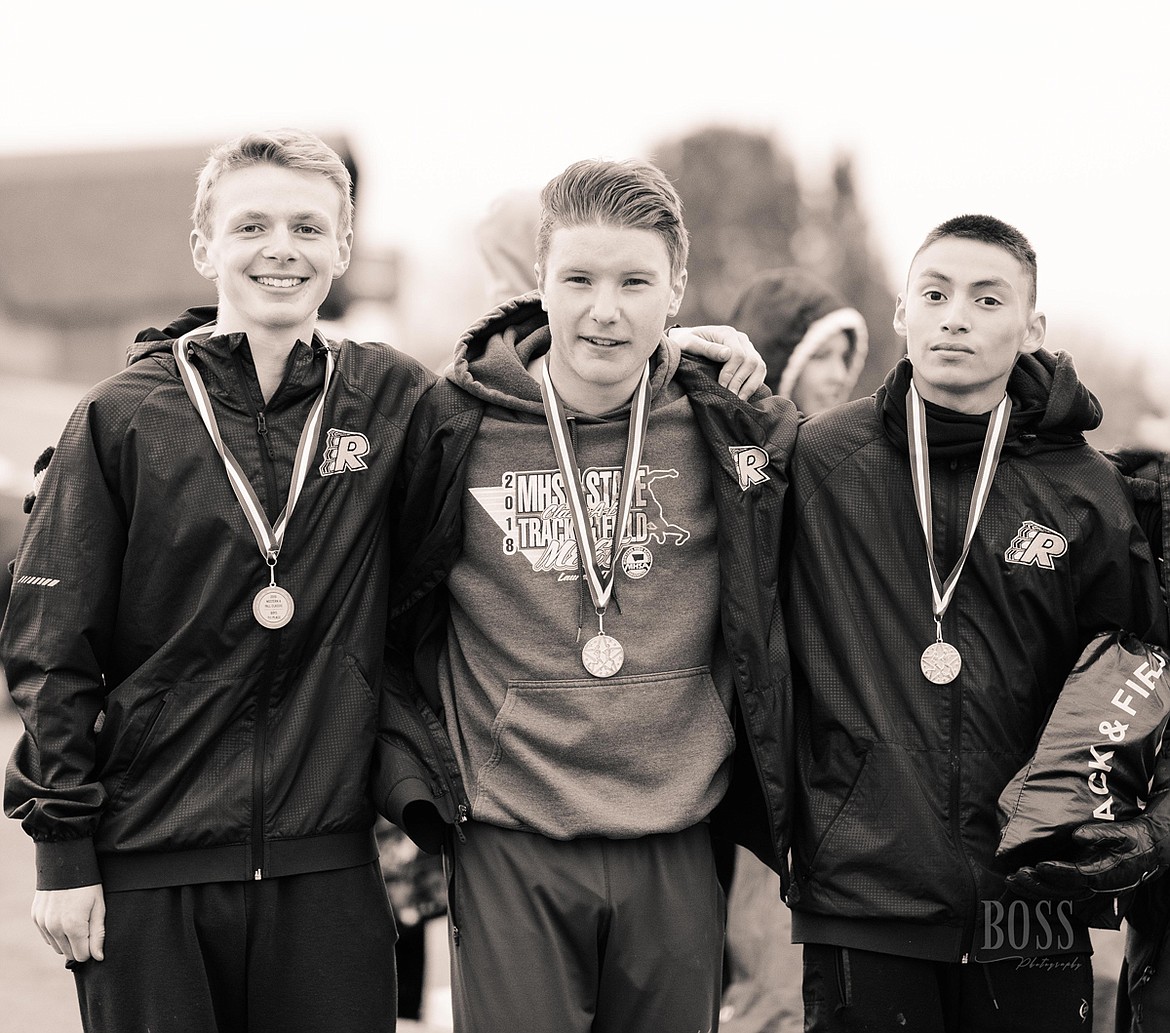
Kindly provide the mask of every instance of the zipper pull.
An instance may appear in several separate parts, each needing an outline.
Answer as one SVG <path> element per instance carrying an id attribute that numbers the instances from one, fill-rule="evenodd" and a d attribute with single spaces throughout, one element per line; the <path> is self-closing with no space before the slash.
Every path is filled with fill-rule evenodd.
<path id="1" fill-rule="evenodd" d="M 254 881 L 262 881 L 262 868 L 257 868 L 254 872 L 253 877 Z"/>
<path id="2" fill-rule="evenodd" d="M 276 457 L 268 437 L 268 429 L 266 425 L 265 415 L 263 411 L 257 412 L 257 432 L 261 437 L 268 455 L 270 459 L 275 459 Z"/>
<path id="3" fill-rule="evenodd" d="M 468 807 L 462 803 L 458 805 L 454 829 L 460 841 L 466 844 L 466 838 L 460 826 L 468 821 Z"/>

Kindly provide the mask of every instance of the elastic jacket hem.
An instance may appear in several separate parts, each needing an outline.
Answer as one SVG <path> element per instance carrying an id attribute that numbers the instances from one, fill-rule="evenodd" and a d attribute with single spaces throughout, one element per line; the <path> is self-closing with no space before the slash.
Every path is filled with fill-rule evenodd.
<path id="1" fill-rule="evenodd" d="M 98 854 L 102 885 L 105 891 L 135 890 L 226 881 L 243 881 L 273 878 L 359 866 L 377 859 L 378 851 L 372 831 L 365 830 L 289 840 L 266 840 L 262 865 L 253 865 L 251 845 L 242 843 L 204 849 L 173 852 L 131 852 Z"/>
<path id="2" fill-rule="evenodd" d="M 1006 957 L 1038 956 L 1047 953 L 1093 953 L 1087 929 L 1078 922 L 1073 929 L 1072 942 L 1054 946 L 1050 952 L 1031 947 L 1012 954 L 1010 949 L 983 958 L 971 948 L 969 931 L 960 927 L 875 919 L 856 919 L 821 915 L 792 909 L 792 943 L 818 943 L 924 960 L 950 963 L 970 961 L 1001 960 Z"/>

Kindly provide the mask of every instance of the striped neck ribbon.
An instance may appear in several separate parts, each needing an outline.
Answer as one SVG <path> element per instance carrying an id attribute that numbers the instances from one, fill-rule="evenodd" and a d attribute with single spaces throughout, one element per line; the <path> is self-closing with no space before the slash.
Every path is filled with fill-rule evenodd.
<path id="1" fill-rule="evenodd" d="M 929 456 L 927 441 L 925 406 L 912 378 L 906 401 L 906 412 L 912 482 L 917 513 L 923 532 L 931 580 L 933 611 L 939 642 L 942 638 L 941 629 L 942 619 L 952 599 L 972 544 L 980 518 L 989 496 L 998 461 L 1007 432 L 1012 403 L 1006 394 L 991 414 L 985 436 L 969 509 L 962 553 L 945 581 L 940 576 L 935 561 Z"/>
<path id="2" fill-rule="evenodd" d="M 326 364 L 323 387 L 311 410 L 301 433 L 295 457 L 286 503 L 274 524 L 270 524 L 252 485 L 237 460 L 221 437 L 208 393 L 201 376 L 188 355 L 189 344 L 195 339 L 204 339 L 215 334 L 216 326 L 211 322 L 185 335 L 173 343 L 173 350 L 181 378 L 189 398 L 204 424 L 215 448 L 221 458 L 231 487 L 241 507 L 265 561 L 273 571 L 282 546 L 288 525 L 304 484 L 319 438 L 325 400 L 335 366 L 334 355 L 317 332 L 313 335 L 326 348 Z"/>
<path id="3" fill-rule="evenodd" d="M 583 495 L 581 477 L 562 402 L 554 388 L 547 359 L 541 364 L 541 393 L 553 448 L 563 480 L 566 499 L 574 526 L 581 563 L 595 608 L 599 616 L 603 615 L 611 597 L 614 583 L 614 566 L 629 517 L 648 426 L 650 406 L 650 366 L 647 360 L 631 404 L 627 445 L 620 483 L 620 499 L 607 566 L 602 564 Z"/>

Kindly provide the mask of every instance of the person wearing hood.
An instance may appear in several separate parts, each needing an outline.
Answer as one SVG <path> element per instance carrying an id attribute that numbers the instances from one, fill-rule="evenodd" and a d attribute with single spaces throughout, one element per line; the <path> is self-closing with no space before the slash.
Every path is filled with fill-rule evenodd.
<path id="1" fill-rule="evenodd" d="M 349 172 L 337 154 L 311 133 L 286 130 L 248 135 L 214 148 L 198 179 L 191 245 L 195 268 L 217 286 L 218 306 L 188 312 L 162 331 L 143 331 L 122 371 L 93 388 L 75 410 L 48 465 L 16 558 L 14 582 L 0 640 L 8 685 L 26 727 L 8 766 L 4 803 L 36 843 L 37 886 L 32 914 L 43 938 L 73 969 L 85 1029 L 387 1031 L 395 1027 L 394 923 L 378 863 L 370 785 L 392 558 L 399 544 L 388 528 L 388 507 L 413 408 L 435 377 L 416 361 L 383 344 L 326 341 L 318 324 L 318 307 L 350 261 L 353 216 Z"/>
<path id="2" fill-rule="evenodd" d="M 750 281 L 734 305 L 730 322 L 752 340 L 768 366 L 764 381 L 775 394 L 792 399 L 804 417 L 814 415 L 847 400 L 861 372 L 868 350 L 868 329 L 863 317 L 818 276 L 796 266 L 764 270 Z M 800 947 L 791 942 L 790 913 L 781 899 L 779 877 L 746 848 L 737 847 L 729 892 L 725 951 L 728 982 L 724 990 L 720 1028 L 727 1033 L 793 1033 L 803 1028 Z"/>
<path id="3" fill-rule="evenodd" d="M 811 416 L 846 400 L 858 380 L 868 352 L 868 331 L 864 318 L 820 278 L 802 268 L 788 267 L 762 271 L 750 282 L 736 301 L 730 323 L 749 337 L 760 352 L 767 368 L 765 382 L 775 394 L 792 399 L 802 415 Z"/>
<path id="4" fill-rule="evenodd" d="M 662 330 L 683 300 L 687 239 L 677 193 L 657 167 L 641 162 L 582 161 L 571 166 L 544 187 L 537 245 L 537 291 L 499 306 L 463 335 L 452 370 L 422 399 L 412 424 L 398 520 L 413 532 L 392 602 L 391 710 L 382 716 L 394 739 L 375 781 L 396 821 L 426 850 L 443 849 L 447 866 L 455 1030 L 539 1029 L 586 1033 L 716 1027 L 722 966 L 723 904 L 712 854 L 712 833 L 736 835 L 778 870 L 787 851 L 792 753 L 786 646 L 777 591 L 781 516 L 797 416 L 793 403 L 761 393 L 747 403 L 718 384 L 714 367 L 681 354 Z"/>
<path id="5" fill-rule="evenodd" d="M 1089 1028 L 1093 988 L 1088 933 L 1069 901 L 1031 901 L 1011 895 L 996 859 L 999 793 L 1031 755 L 1048 713 L 1085 644 L 1097 633 L 1121 628 L 1157 644 L 1166 642 L 1166 620 L 1155 564 L 1118 470 L 1083 439 L 1102 414 L 1065 354 L 1043 351 L 1046 320 L 1035 308 L 1035 252 L 1018 230 L 986 215 L 950 219 L 930 232 L 913 259 L 893 319 L 908 351 L 873 397 L 847 403 L 803 422 L 791 466 L 786 605 L 795 696 L 798 785 L 790 904 L 794 939 L 803 944 L 806 1030 L 1063 1031 Z"/>

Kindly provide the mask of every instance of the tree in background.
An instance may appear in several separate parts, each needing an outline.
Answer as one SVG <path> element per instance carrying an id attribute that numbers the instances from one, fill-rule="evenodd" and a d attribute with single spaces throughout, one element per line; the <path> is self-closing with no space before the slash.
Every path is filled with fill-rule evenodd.
<path id="1" fill-rule="evenodd" d="M 755 274 L 769 268 L 796 264 L 829 281 L 865 318 L 870 331 L 870 354 L 854 395 L 870 394 L 904 351 L 891 326 L 895 290 L 868 241 L 868 226 L 856 191 L 852 161 L 847 155 L 837 160 L 830 182 L 819 189 L 801 189 L 793 159 L 772 136 L 733 127 L 709 126 L 653 147 L 654 160 L 670 177 L 683 200 L 691 244 L 688 285 L 678 322 L 688 325 L 727 323 L 737 296 Z"/>

